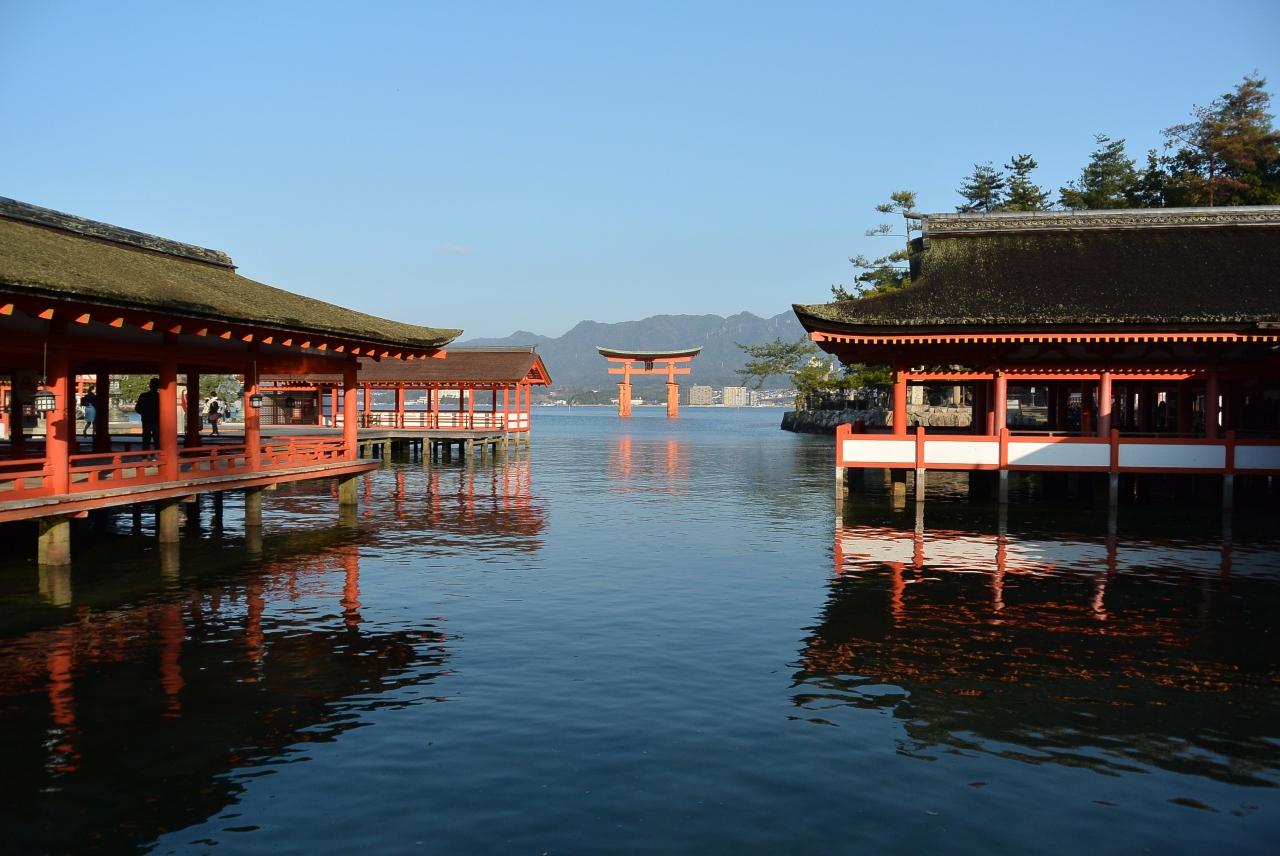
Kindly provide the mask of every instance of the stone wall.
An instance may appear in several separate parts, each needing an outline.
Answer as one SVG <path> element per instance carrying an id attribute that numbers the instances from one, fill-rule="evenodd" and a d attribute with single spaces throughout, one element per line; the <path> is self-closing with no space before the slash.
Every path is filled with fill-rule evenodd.
<path id="1" fill-rule="evenodd" d="M 834 434 L 837 425 L 862 421 L 868 426 L 892 426 L 892 413 L 882 409 L 874 408 L 865 410 L 847 410 L 791 411 L 783 414 L 781 429 L 805 433 Z M 913 425 L 918 422 L 926 427 L 967 427 L 971 421 L 971 411 L 969 407 L 939 406 L 916 404 L 907 407 L 908 424 Z"/>

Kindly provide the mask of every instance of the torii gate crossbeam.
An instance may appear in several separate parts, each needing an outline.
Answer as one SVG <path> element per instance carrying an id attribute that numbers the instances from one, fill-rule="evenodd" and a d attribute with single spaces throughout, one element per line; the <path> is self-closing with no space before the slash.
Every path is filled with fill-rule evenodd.
<path id="1" fill-rule="evenodd" d="M 608 373 L 623 376 L 618 385 L 618 416 L 625 418 L 631 416 L 631 376 L 636 375 L 667 375 L 667 417 L 678 418 L 679 404 L 679 388 L 675 376 L 691 374 L 691 369 L 687 364 L 702 351 L 700 347 L 694 348 L 659 351 L 623 350 L 597 347 L 598 352 L 611 363 Z"/>

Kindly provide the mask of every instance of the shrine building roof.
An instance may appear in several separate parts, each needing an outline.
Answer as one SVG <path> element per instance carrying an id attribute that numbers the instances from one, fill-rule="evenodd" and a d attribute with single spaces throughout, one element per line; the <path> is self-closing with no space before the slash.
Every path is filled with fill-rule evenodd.
<path id="1" fill-rule="evenodd" d="M 913 263 L 914 281 L 902 290 L 840 302 L 792 307 L 806 330 L 861 334 L 1026 330 L 1108 329 L 1116 325 L 1167 328 L 1280 329 L 1280 205 L 1223 208 L 1109 210 L 922 215 L 923 239 Z"/>
<path id="2" fill-rule="evenodd" d="M 227 254 L 0 197 L 0 294 L 90 303 L 122 309 L 158 312 L 181 317 L 263 327 L 305 335 L 333 336 L 380 346 L 423 349 L 440 348 L 461 334 L 461 330 L 419 326 L 380 318 L 267 285 L 237 274 Z"/>

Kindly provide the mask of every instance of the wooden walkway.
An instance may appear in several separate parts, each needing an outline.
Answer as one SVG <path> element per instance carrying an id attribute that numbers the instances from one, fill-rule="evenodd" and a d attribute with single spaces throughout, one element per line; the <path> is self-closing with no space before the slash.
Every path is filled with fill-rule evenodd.
<path id="1" fill-rule="evenodd" d="M 389 459 L 399 454 L 407 454 L 412 458 L 435 461 L 452 461 L 455 450 L 462 460 L 467 461 L 505 454 L 511 441 L 528 444 L 528 433 L 509 434 L 501 428 L 444 428 L 436 429 L 369 427 L 358 429 L 358 449 L 361 457 Z M 279 434 L 314 436 L 340 436 L 341 428 L 294 426 L 262 426 L 263 437 Z"/>

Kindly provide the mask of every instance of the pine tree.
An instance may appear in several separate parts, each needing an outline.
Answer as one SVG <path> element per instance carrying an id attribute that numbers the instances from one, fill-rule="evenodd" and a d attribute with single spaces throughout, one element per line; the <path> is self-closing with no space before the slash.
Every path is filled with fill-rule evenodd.
<path id="1" fill-rule="evenodd" d="M 957 192 L 968 201 L 964 204 L 957 207 L 957 211 L 962 213 L 975 212 L 991 212 L 1001 208 L 1007 183 L 1006 177 L 989 162 L 985 164 L 975 164 L 973 173 L 967 178 Z"/>
<path id="2" fill-rule="evenodd" d="M 1004 168 L 1009 170 L 1008 191 L 1001 205 L 1004 210 L 1015 211 L 1040 211 L 1049 209 L 1049 191 L 1042 189 L 1031 180 L 1031 172 L 1039 166 L 1030 154 L 1017 154 Z"/>
<path id="3" fill-rule="evenodd" d="M 883 214 L 898 214 L 903 216 L 906 244 L 903 249 L 873 259 L 861 254 L 849 258 L 856 271 L 852 292 L 841 285 L 831 285 L 832 297 L 837 301 L 854 299 L 863 296 L 901 289 L 910 284 L 909 263 L 912 233 L 919 228 L 913 211 L 917 202 L 917 196 L 914 192 L 905 190 L 892 193 L 889 202 L 876 205 L 876 212 Z M 865 232 L 867 237 L 890 236 L 894 234 L 892 224 L 885 223 Z"/>
<path id="4" fill-rule="evenodd" d="M 1131 193 L 1132 203 L 1135 207 L 1148 208 L 1164 207 L 1170 204 L 1170 177 L 1154 149 L 1148 150 L 1146 166 L 1139 172 Z"/>
<path id="5" fill-rule="evenodd" d="M 1271 204 L 1280 202 L 1280 132 L 1273 128 L 1269 94 L 1265 89 L 1265 79 L 1247 76 L 1234 90 L 1219 97 L 1206 107 L 1193 108 L 1193 121 L 1164 129 L 1168 148 L 1179 146 L 1168 160 L 1172 186 L 1180 204 L 1220 205 Z"/>
<path id="6" fill-rule="evenodd" d="M 1138 177 L 1133 160 L 1126 155 L 1124 139 L 1112 140 L 1105 134 L 1099 134 L 1094 138 L 1099 148 L 1092 153 L 1078 180 L 1060 188 L 1060 204 L 1069 209 L 1096 209 L 1123 208 L 1134 204 L 1134 192 Z"/>

